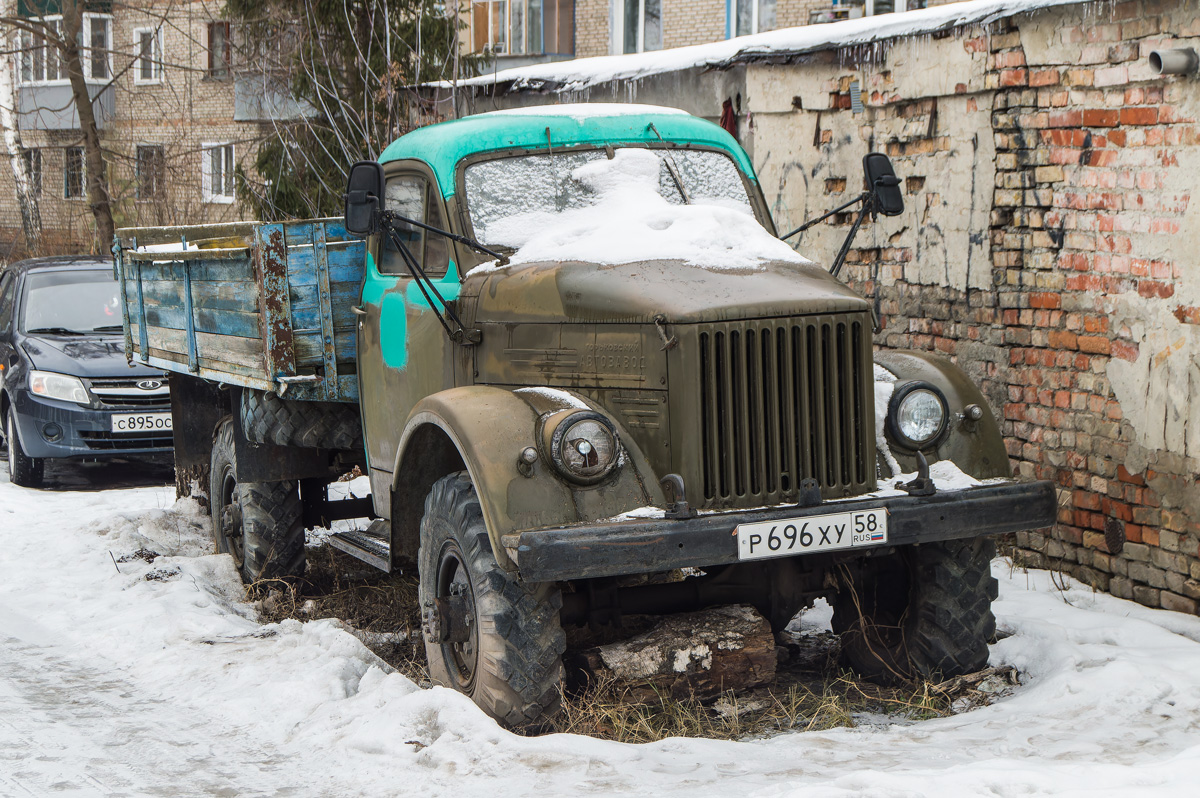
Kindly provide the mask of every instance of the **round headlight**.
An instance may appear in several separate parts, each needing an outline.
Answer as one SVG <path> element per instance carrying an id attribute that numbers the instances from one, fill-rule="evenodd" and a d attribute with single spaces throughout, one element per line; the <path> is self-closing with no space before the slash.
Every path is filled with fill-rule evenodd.
<path id="1" fill-rule="evenodd" d="M 609 421 L 599 414 L 585 411 L 571 414 L 564 418 L 554 427 L 550 442 L 551 459 L 559 470 L 568 478 L 585 484 L 598 481 L 611 472 L 618 462 L 619 446 L 616 435 Z"/>
<path id="2" fill-rule="evenodd" d="M 891 431 L 901 445 L 914 449 L 922 449 L 936 440 L 945 429 L 948 416 L 945 399 L 935 387 L 926 383 L 911 383 L 897 390 L 893 395 L 889 415 Z"/>

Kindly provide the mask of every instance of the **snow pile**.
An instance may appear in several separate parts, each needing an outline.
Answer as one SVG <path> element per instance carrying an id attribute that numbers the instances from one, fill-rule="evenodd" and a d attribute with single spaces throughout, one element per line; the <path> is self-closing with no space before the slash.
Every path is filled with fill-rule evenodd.
<path id="1" fill-rule="evenodd" d="M 875 424 L 877 451 L 883 457 L 889 468 L 891 475 L 896 475 L 900 473 L 900 465 L 890 450 L 885 433 L 885 427 L 891 398 L 896 380 L 895 375 L 878 364 L 874 364 L 874 380 Z"/>
<path id="2" fill-rule="evenodd" d="M 752 216 L 741 210 L 709 204 L 673 205 L 659 193 L 660 159 L 654 152 L 623 147 L 610 159 L 597 159 L 574 169 L 571 176 L 596 194 L 596 204 L 561 212 L 535 211 L 518 213 L 493 222 L 489 227 L 489 242 L 517 249 L 509 263 L 580 261 L 613 265 L 648 260 L 680 260 L 689 265 L 716 270 L 758 270 L 766 260 L 808 262 L 784 242 L 771 236 Z M 494 264 L 477 267 L 472 273 L 492 271 Z"/>
<path id="3" fill-rule="evenodd" d="M 564 408 L 573 408 L 583 410 L 587 410 L 591 408 L 577 396 L 565 390 L 547 387 L 530 387 L 513 390 L 513 394 L 522 395 L 539 396 Z"/>
<path id="4" fill-rule="evenodd" d="M 1089 0 L 974 0 L 901 13 L 894 13 L 824 24 L 783 29 L 707 44 L 634 54 L 596 57 L 518 67 L 458 82 L 459 86 L 512 83 L 515 88 L 544 88 L 544 84 L 551 83 L 557 92 L 577 91 L 609 81 L 637 79 L 656 74 L 700 67 L 715 67 L 760 55 L 799 54 L 837 48 L 869 46 L 900 37 L 923 36 L 968 25 L 979 24 L 1055 6 L 1082 4 Z M 451 88 L 450 80 L 429 85 L 441 88 Z"/>

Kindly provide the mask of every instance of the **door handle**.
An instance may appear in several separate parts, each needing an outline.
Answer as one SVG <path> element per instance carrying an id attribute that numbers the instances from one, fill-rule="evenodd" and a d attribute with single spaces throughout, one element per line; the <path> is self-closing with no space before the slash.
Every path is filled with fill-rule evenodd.
<path id="1" fill-rule="evenodd" d="M 364 307 L 356 306 L 352 306 L 351 309 L 354 314 L 359 316 L 363 316 L 367 315 L 367 311 Z"/>

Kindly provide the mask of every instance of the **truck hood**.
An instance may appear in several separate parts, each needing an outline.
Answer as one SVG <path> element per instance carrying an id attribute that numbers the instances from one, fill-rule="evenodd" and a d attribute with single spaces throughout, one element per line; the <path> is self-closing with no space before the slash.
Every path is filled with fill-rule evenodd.
<path id="1" fill-rule="evenodd" d="M 157 376 L 162 374 L 161 370 L 138 364 L 131 368 L 126 361 L 123 345 L 123 338 L 119 336 L 61 336 L 48 335 L 28 335 L 21 338 L 20 345 L 36 369 L 89 378 Z"/>
<path id="2" fill-rule="evenodd" d="M 616 265 L 576 262 L 531 263 L 508 267 L 476 270 L 464 283 L 463 298 L 478 297 L 477 323 L 652 323 L 657 315 L 672 323 L 712 322 L 749 318 L 766 318 L 869 310 L 869 303 L 816 264 L 768 261 L 753 269 L 727 270 L 694 266 L 677 260 L 658 260 Z"/>

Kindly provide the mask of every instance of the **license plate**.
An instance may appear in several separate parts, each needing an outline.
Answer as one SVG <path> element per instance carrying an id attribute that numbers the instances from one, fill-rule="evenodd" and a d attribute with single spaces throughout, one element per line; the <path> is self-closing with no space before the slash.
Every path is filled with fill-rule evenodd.
<path id="1" fill-rule="evenodd" d="M 816 515 L 800 519 L 786 519 L 738 525 L 735 531 L 738 539 L 739 560 L 760 559 L 875 545 L 886 544 L 888 537 L 888 514 L 885 508 Z"/>
<path id="2" fill-rule="evenodd" d="M 170 412 L 152 413 L 115 414 L 111 416 L 111 431 L 115 433 L 143 432 L 152 431 L 172 431 L 172 417 Z"/>

